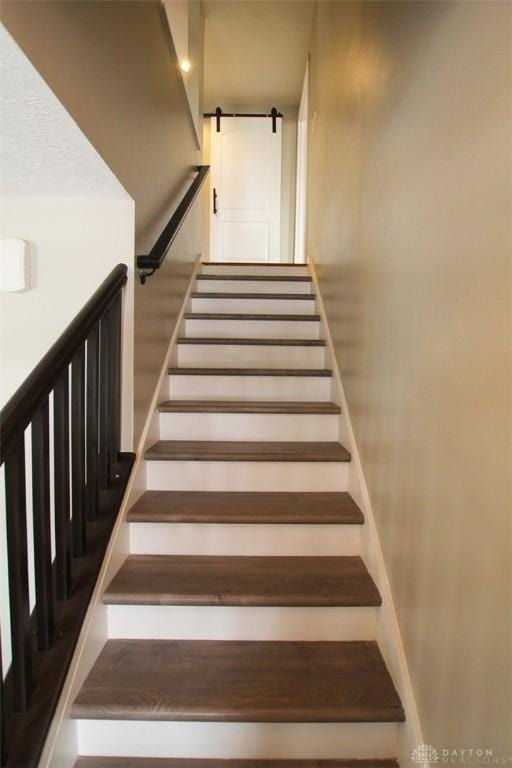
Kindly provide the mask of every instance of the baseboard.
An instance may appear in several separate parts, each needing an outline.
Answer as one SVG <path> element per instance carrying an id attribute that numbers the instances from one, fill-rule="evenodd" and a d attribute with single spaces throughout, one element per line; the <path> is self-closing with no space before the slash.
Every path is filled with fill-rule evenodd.
<path id="1" fill-rule="evenodd" d="M 144 451 L 148 444 L 156 441 L 155 431 L 158 427 L 156 406 L 160 400 L 169 365 L 185 314 L 187 306 L 201 260 L 200 255 L 196 261 L 166 353 L 137 448 L 134 465 L 117 519 L 113 529 L 103 562 L 76 647 L 70 667 L 39 763 L 39 768 L 72 768 L 78 754 L 76 722 L 68 717 L 71 705 L 82 684 L 108 638 L 107 611 L 101 600 L 104 590 L 130 552 L 129 532 L 125 514 L 145 490 Z"/>
<path id="2" fill-rule="evenodd" d="M 411 752 L 418 745 L 423 743 L 422 731 L 392 594 L 377 529 L 371 500 L 350 416 L 350 412 L 334 350 L 334 346 L 329 324 L 314 262 L 310 257 L 308 263 L 315 288 L 319 312 L 325 331 L 328 352 L 331 358 L 330 363 L 333 373 L 334 398 L 341 406 L 341 427 L 342 441 L 351 453 L 352 459 L 349 469 L 349 491 L 361 508 L 365 517 L 365 524 L 362 528 L 362 555 L 368 568 L 380 591 L 383 600 L 377 624 L 377 640 L 404 707 L 407 721 L 400 728 L 400 747 L 399 762 L 402 768 L 411 765 Z"/>

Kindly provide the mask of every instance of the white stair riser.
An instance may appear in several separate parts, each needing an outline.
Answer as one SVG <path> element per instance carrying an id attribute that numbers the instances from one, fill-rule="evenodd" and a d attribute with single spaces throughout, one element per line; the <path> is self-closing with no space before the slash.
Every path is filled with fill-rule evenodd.
<path id="1" fill-rule="evenodd" d="M 229 265 L 220 263 L 213 262 L 210 264 L 203 264 L 201 267 L 201 274 L 252 275 L 281 275 L 286 277 L 295 276 L 308 276 L 308 270 L 307 266 L 298 266 L 290 267 L 277 264 L 273 265 L 267 264 L 261 266 L 255 265 L 249 265 L 241 260 L 240 264 Z"/>
<path id="2" fill-rule="evenodd" d="M 310 321 L 250 320 L 246 321 L 238 320 L 226 320 L 206 319 L 190 320 L 185 321 L 185 336 L 190 337 L 205 337 L 248 338 L 301 339 L 320 339 L 320 323 L 316 321 Z"/>
<path id="3" fill-rule="evenodd" d="M 205 399 L 244 400 L 297 401 L 306 402 L 331 400 L 332 377 L 242 376 L 230 376 L 188 375 L 180 374 L 169 376 L 169 384 L 168 395 L 169 399 Z"/>
<path id="4" fill-rule="evenodd" d="M 115 720 L 78 720 L 78 754 L 114 756 L 214 758 L 283 759 L 386 758 L 397 753 L 398 727 L 395 723 L 247 723 Z"/>
<path id="5" fill-rule="evenodd" d="M 110 639 L 173 639 L 241 641 L 375 641 L 377 608 L 371 607 L 249 607 L 227 606 L 178 606 L 108 605 L 108 635 Z"/>
<path id="6" fill-rule="evenodd" d="M 279 299 L 221 298 L 196 298 L 191 299 L 190 311 L 195 312 L 222 313 L 255 314 L 317 314 L 315 301 L 310 299 Z"/>
<path id="7" fill-rule="evenodd" d="M 197 280 L 193 291 L 208 292 L 233 293 L 286 293 L 309 294 L 312 292 L 312 285 L 311 281 L 287 281 L 284 276 L 283 280 L 228 280 L 202 279 Z"/>
<path id="8" fill-rule="evenodd" d="M 344 462 L 336 462 L 224 461 L 168 461 L 155 460 L 146 462 L 147 490 L 233 491 L 261 491 L 334 492 L 347 490 L 348 476 L 348 464 Z"/>
<path id="9" fill-rule="evenodd" d="M 260 345 L 178 344 L 178 367 L 229 367 L 238 368 L 242 367 L 265 368 L 314 368 L 323 369 L 325 365 L 325 347 L 293 346 L 270 346 Z"/>
<path id="10" fill-rule="evenodd" d="M 361 550 L 361 525 L 309 524 L 284 524 L 264 523 L 260 524 L 194 523 L 129 523 L 130 543 L 131 554 L 153 555 L 278 556 L 350 556 L 359 555 Z"/>
<path id="11" fill-rule="evenodd" d="M 160 431 L 160 439 L 177 440 L 194 440 L 301 441 L 337 441 L 339 430 L 338 415 L 298 414 L 190 413 L 161 413 L 159 417 Z"/>

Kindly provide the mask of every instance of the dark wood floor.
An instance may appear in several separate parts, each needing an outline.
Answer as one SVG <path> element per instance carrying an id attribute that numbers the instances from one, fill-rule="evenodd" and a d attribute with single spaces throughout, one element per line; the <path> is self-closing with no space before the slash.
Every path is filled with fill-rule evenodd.
<path id="1" fill-rule="evenodd" d="M 349 462 L 351 458 L 350 454 L 344 446 L 336 442 L 303 442 L 229 441 L 204 441 L 160 440 L 145 452 L 145 460 L 198 461 L 270 462 Z"/>
<path id="2" fill-rule="evenodd" d="M 167 372 L 171 375 L 229 376 L 268 376 L 277 377 L 332 378 L 332 370 L 326 369 L 304 369 L 294 368 L 290 369 L 270 368 L 211 368 L 189 367 L 170 367 Z"/>
<path id="3" fill-rule="evenodd" d="M 130 555 L 104 593 L 104 602 L 108 604 L 278 606 L 376 606 L 381 604 L 380 594 L 360 557 L 283 557 L 174 556 Z"/>
<path id="4" fill-rule="evenodd" d="M 315 294 L 309 293 L 254 293 L 244 292 L 240 293 L 234 292 L 207 292 L 195 291 L 191 293 L 191 298 L 211 298 L 223 300 L 224 299 L 240 299 L 275 300 L 316 300 Z"/>
<path id="5" fill-rule="evenodd" d="M 377 760 L 270 760 L 208 759 L 130 758 L 108 757 L 80 757 L 75 764 L 74 768 L 398 768 L 398 764 L 395 759 Z"/>
<path id="6" fill-rule="evenodd" d="M 240 320 L 244 321 L 249 320 L 277 321 L 318 322 L 320 319 L 320 315 L 314 314 L 296 314 L 262 313 L 244 313 L 240 312 L 234 313 L 230 312 L 226 313 L 213 312 L 189 312 L 185 314 L 185 319 L 199 319 Z M 204 298 L 208 297 L 208 294 L 203 294 Z"/>
<path id="7" fill-rule="evenodd" d="M 220 280 L 230 282 L 230 281 L 267 282 L 288 282 L 309 283 L 313 282 L 310 276 L 285 275 L 274 275 L 270 274 L 266 275 L 244 275 L 242 274 L 228 275 L 220 273 L 205 273 L 197 275 L 197 280 L 201 282 L 205 280 Z"/>
<path id="8" fill-rule="evenodd" d="M 271 346 L 306 347 L 326 347 L 326 342 L 322 339 L 309 339 L 261 338 L 235 337 L 209 337 L 182 337 L 177 340 L 178 345 L 187 345 L 240 346 Z"/>
<path id="9" fill-rule="evenodd" d="M 129 522 L 182 523 L 224 523 L 327 524 L 362 524 L 364 520 L 363 514 L 350 495 L 346 492 L 213 492 L 187 491 L 146 491 L 129 511 L 127 518 Z"/>
<path id="10" fill-rule="evenodd" d="M 238 413 L 261 414 L 312 414 L 316 415 L 337 414 L 341 412 L 340 406 L 332 402 L 296 401 L 292 402 L 282 401 L 270 401 L 202 400 L 171 400 L 160 403 L 158 411 L 172 413 L 176 412 L 215 413 Z"/>
<path id="11" fill-rule="evenodd" d="M 302 642 L 108 640 L 71 708 L 75 718 L 199 721 L 263 722 L 398 722 L 404 719 L 402 706 L 375 642 Z"/>

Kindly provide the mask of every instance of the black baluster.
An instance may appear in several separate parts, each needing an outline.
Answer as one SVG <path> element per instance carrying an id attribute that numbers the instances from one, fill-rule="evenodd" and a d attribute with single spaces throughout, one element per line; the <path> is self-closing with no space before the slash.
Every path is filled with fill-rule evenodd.
<path id="1" fill-rule="evenodd" d="M 110 368 L 109 375 L 109 421 L 108 432 L 110 462 L 110 481 L 115 480 L 115 466 L 117 462 L 120 445 L 121 417 L 120 409 L 121 399 L 121 379 L 120 375 L 121 355 L 121 297 L 119 293 L 114 300 L 110 310 L 110 347 L 109 364 Z"/>
<path id="2" fill-rule="evenodd" d="M 110 309 L 101 317 L 100 328 L 100 346 L 99 387 L 99 461 L 98 465 L 99 473 L 99 487 L 104 489 L 108 487 L 110 468 L 110 459 L 108 435 L 109 419 L 109 393 L 110 387 L 109 378 L 110 330 L 111 332 L 110 315 Z"/>
<path id="3" fill-rule="evenodd" d="M 6 765 L 7 761 L 7 722 L 6 699 L 6 693 L 3 674 L 2 647 L 1 638 L 1 630 L 0 633 L 0 766 Z"/>
<path id="4" fill-rule="evenodd" d="M 87 500 L 87 515 L 89 520 L 96 520 L 98 512 L 98 446 L 99 370 L 99 328 L 97 325 L 89 335 L 87 341 L 87 432 L 86 442 L 87 478 L 86 488 Z"/>
<path id="5" fill-rule="evenodd" d="M 85 507 L 85 348 L 83 345 L 74 356 L 71 367 L 71 438 L 72 458 L 71 462 L 72 476 L 72 525 L 73 553 L 75 557 L 82 557 L 86 548 L 87 538 Z"/>
<path id="6" fill-rule="evenodd" d="M 22 711 L 26 709 L 30 695 L 32 670 L 32 659 L 29 602 L 26 509 L 25 460 L 24 433 L 21 433 L 14 447 L 8 456 L 5 463 L 6 511 L 11 632 L 12 654 L 12 668 L 14 692 L 14 705 L 16 710 Z"/>
<path id="7" fill-rule="evenodd" d="M 68 369 L 66 368 L 59 376 L 55 385 L 53 402 L 54 408 L 54 482 L 55 524 L 56 568 L 57 598 L 63 601 L 69 597 L 71 589 L 71 546 L 70 523 L 70 485 L 69 462 L 69 390 Z"/>
<path id="8" fill-rule="evenodd" d="M 32 468 L 33 502 L 34 553 L 35 575 L 37 631 L 38 645 L 39 650 L 47 650 L 50 646 L 54 624 L 54 601 L 51 562 L 50 490 L 49 439 L 49 407 L 47 399 L 36 412 L 32 421 Z"/>

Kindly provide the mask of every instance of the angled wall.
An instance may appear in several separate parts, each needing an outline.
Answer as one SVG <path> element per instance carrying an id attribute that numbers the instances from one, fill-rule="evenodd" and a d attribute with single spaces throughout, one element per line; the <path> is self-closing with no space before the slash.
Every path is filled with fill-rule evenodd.
<path id="1" fill-rule="evenodd" d="M 131 264 L 134 234 L 133 201 L 4 27 L 0 25 L 0 64 L 2 70 L 0 98 L 0 238 L 22 239 L 29 243 L 31 274 L 29 291 L 11 293 L 0 291 L 0 406 L 6 403 L 117 263 Z M 133 270 L 130 270 L 129 282 L 124 294 L 124 360 L 123 443 L 126 450 L 132 445 L 133 339 Z"/>
<path id="2" fill-rule="evenodd" d="M 3 23 L 135 202 L 136 253 L 144 253 L 149 249 L 192 178 L 191 170 L 200 158 L 164 13 L 158 0 L 109 1 L 4 0 L 0 9 Z M 163 357 L 194 262 L 200 252 L 200 228 L 196 211 L 186 225 L 160 273 L 143 287 L 135 286 L 135 437 L 139 435 L 157 379 Z"/>
<path id="3" fill-rule="evenodd" d="M 318 2 L 312 38 L 310 68 L 309 253 L 318 271 L 393 591 L 426 741 L 439 749 L 490 748 L 498 759 L 512 755 L 510 681 L 511 616 L 512 380 L 510 345 L 512 298 L 511 4 L 495 2 Z"/>

